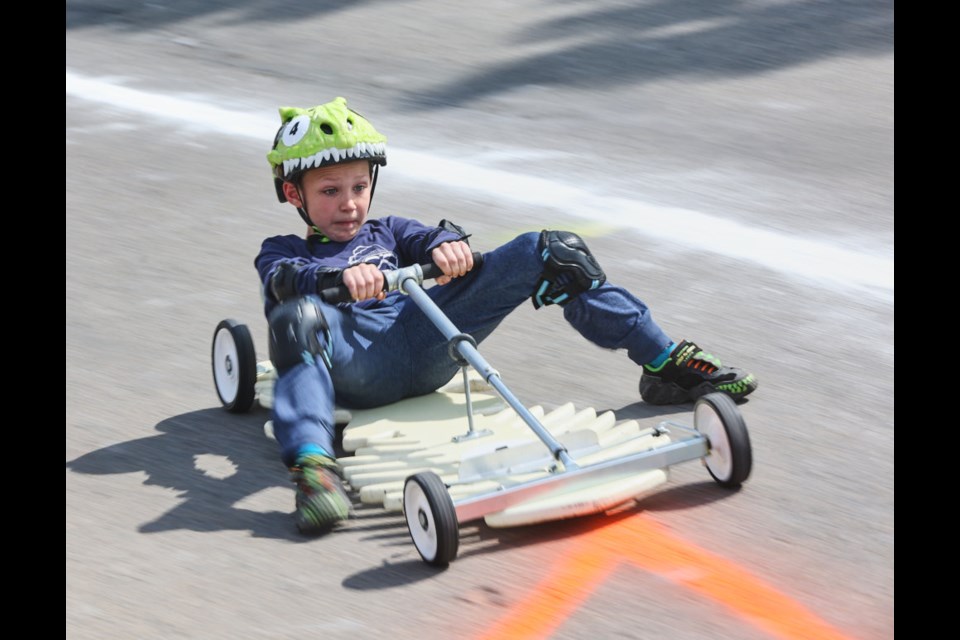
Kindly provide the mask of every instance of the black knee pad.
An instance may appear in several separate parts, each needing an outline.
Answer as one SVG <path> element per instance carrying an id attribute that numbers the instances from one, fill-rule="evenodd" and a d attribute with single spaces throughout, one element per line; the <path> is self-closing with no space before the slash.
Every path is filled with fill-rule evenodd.
<path id="1" fill-rule="evenodd" d="M 531 296 L 535 308 L 555 304 L 563 305 L 585 291 L 596 288 L 605 282 L 605 274 L 584 241 L 577 234 L 566 231 L 554 231 L 542 230 L 538 244 L 538 251 L 544 264 L 542 276 Z"/>
<path id="2" fill-rule="evenodd" d="M 269 327 L 269 356 L 279 374 L 301 363 L 314 363 L 319 356 L 328 369 L 332 368 L 330 329 L 323 315 L 319 300 L 313 296 L 305 296 L 279 304 L 271 313 L 268 319 Z"/>

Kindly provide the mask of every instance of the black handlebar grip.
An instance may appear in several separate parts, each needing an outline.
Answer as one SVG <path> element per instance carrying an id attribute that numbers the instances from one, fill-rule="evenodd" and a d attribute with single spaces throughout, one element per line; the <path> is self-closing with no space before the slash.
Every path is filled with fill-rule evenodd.
<path id="1" fill-rule="evenodd" d="M 443 275 L 443 273 L 437 265 L 433 263 L 421 265 L 424 280 L 434 279 Z M 473 269 L 479 268 L 483 261 L 483 255 L 479 252 L 473 252 Z"/>
<path id="2" fill-rule="evenodd" d="M 320 299 L 331 304 L 353 301 L 348 288 L 342 284 L 335 287 L 328 288 L 319 292 Z M 421 265 L 424 280 L 434 279 L 444 274 L 437 265 L 431 262 L 431 263 Z M 473 269 L 479 268 L 482 264 L 483 260 L 483 255 L 479 252 L 473 252 Z"/>

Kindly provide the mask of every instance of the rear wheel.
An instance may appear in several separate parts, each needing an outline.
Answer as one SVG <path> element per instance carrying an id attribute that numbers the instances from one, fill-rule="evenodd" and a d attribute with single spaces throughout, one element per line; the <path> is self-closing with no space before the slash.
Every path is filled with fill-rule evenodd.
<path id="1" fill-rule="evenodd" d="M 219 323 L 215 331 L 212 343 L 212 368 L 215 386 L 219 399 L 226 410 L 233 413 L 244 413 L 251 409 L 255 396 L 256 370 L 256 355 L 252 337 L 247 326 L 231 319 L 225 319 Z"/>
<path id="2" fill-rule="evenodd" d="M 752 448 L 745 422 L 735 402 L 725 394 L 717 392 L 704 395 L 697 399 L 694 405 L 694 428 L 708 438 L 709 450 L 703 461 L 710 474 L 718 484 L 727 488 L 737 488 L 749 477 L 752 467 Z"/>

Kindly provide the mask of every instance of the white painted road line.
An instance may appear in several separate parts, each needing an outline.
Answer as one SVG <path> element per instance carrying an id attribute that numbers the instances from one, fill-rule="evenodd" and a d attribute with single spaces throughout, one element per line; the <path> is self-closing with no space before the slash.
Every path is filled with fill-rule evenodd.
<path id="1" fill-rule="evenodd" d="M 784 273 L 814 281 L 828 287 L 865 289 L 891 301 L 894 288 L 894 258 L 854 251 L 841 246 L 757 228 L 694 210 L 658 206 L 627 198 L 603 197 L 560 182 L 489 168 L 463 161 L 390 147 L 390 172 L 406 179 L 432 183 L 449 189 L 495 193 L 502 199 L 562 211 L 570 215 L 589 218 L 589 212 L 603 212 L 600 222 L 626 226 L 671 243 L 753 262 Z M 178 123 L 189 128 L 254 139 L 262 143 L 273 138 L 278 125 L 276 112 L 261 114 L 226 110 L 207 103 L 124 87 L 119 80 L 90 78 L 67 71 L 66 76 L 66 95 Z M 610 219 L 609 212 L 616 212 L 615 220 Z"/>

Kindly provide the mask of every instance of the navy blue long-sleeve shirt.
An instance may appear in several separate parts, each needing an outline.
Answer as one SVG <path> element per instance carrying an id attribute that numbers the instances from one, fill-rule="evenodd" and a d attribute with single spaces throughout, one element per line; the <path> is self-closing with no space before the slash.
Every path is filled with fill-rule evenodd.
<path id="1" fill-rule="evenodd" d="M 288 263 L 296 268 L 295 285 L 297 292 L 303 295 L 318 293 L 318 281 L 352 266 L 363 263 L 372 263 L 382 271 L 394 270 L 414 264 L 430 263 L 432 250 L 444 242 L 452 242 L 462 238 L 457 233 L 434 226 L 425 225 L 417 220 L 395 216 L 369 219 L 363 224 L 354 238 L 347 242 L 336 242 L 315 234 L 306 238 L 295 235 L 274 236 L 264 240 L 255 262 L 261 281 L 266 315 L 279 303 L 272 295 L 269 284 L 271 276 L 281 264 Z M 376 305 L 377 300 L 371 299 L 353 303 L 362 306 Z"/>

